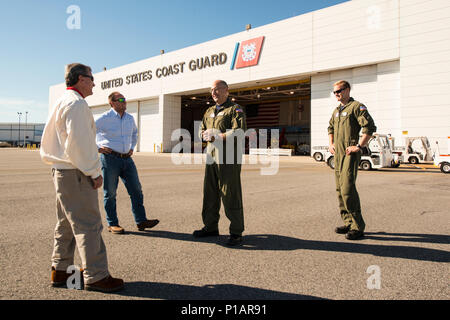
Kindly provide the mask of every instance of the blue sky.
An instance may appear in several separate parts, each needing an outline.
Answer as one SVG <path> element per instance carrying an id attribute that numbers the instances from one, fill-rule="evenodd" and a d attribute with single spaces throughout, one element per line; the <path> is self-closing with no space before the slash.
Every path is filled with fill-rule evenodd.
<path id="1" fill-rule="evenodd" d="M 343 0 L 230 0 L 226 1 L 206 0 L 131 0 L 124 1 L 106 0 L 79 1 L 75 0 L 16 0 L 12 1 L 0 0 L 0 37 L 1 41 L 0 54 L 0 122 L 18 122 L 17 112 L 28 113 L 28 123 L 45 123 L 47 116 L 49 86 L 64 82 L 64 65 L 73 62 L 80 62 L 90 65 L 95 73 L 101 71 L 103 67 L 112 68 L 154 56 L 159 55 L 161 48 L 168 52 L 243 31 L 247 23 L 254 28 L 347 1 Z M 67 10 L 73 4 L 80 8 L 80 29 L 70 30 L 66 24 L 71 15 Z"/>

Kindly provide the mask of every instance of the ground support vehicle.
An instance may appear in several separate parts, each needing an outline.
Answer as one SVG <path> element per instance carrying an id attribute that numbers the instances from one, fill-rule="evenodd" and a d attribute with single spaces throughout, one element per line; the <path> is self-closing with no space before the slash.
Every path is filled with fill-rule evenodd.
<path id="1" fill-rule="evenodd" d="M 400 166 L 401 162 L 401 158 L 398 154 L 393 151 L 393 146 L 391 142 L 391 134 L 381 134 L 375 133 L 369 141 L 367 146 L 369 150 L 369 155 L 375 154 L 375 156 L 382 158 L 381 163 L 382 161 L 381 167 L 392 167 L 396 168 Z M 390 165 L 388 164 L 390 160 Z"/>
<path id="2" fill-rule="evenodd" d="M 325 160 L 325 155 L 328 150 L 328 146 L 313 146 L 311 150 L 311 155 L 316 161 L 320 162 Z"/>
<path id="3" fill-rule="evenodd" d="M 412 164 L 427 163 L 433 162 L 433 157 L 429 141 L 427 137 L 421 136 L 423 137 L 405 137 L 405 146 L 395 147 L 393 138 L 391 139 L 394 152 L 398 154 L 402 163 L 408 163 Z"/>
<path id="4" fill-rule="evenodd" d="M 436 141 L 437 146 L 437 150 L 433 157 L 434 158 L 433 162 L 434 166 L 439 167 L 441 171 L 442 172 L 446 174 L 450 173 L 450 154 L 441 154 L 440 152 L 438 143 Z"/>
<path id="5" fill-rule="evenodd" d="M 368 171 L 373 169 L 377 169 L 387 167 L 392 167 L 392 165 L 386 165 L 380 164 L 379 157 L 378 155 L 373 154 L 369 156 L 365 155 L 362 155 L 359 167 L 361 170 Z M 336 168 L 335 167 L 334 160 L 334 155 L 327 151 L 325 157 L 325 161 L 328 166 L 332 169 Z"/>
<path id="6" fill-rule="evenodd" d="M 367 148 L 364 148 L 360 163 L 360 169 L 368 171 L 369 170 L 390 167 L 398 167 L 400 164 L 398 156 L 393 154 L 391 148 L 389 144 L 387 135 L 379 134 L 374 134 L 369 141 Z M 327 151 L 325 154 L 325 161 L 330 168 L 334 169 L 334 155 Z"/>
<path id="7" fill-rule="evenodd" d="M 440 168 L 441 172 L 442 172 L 446 174 L 450 173 L 450 155 L 435 155 L 434 162 L 434 164 L 435 166 Z"/>

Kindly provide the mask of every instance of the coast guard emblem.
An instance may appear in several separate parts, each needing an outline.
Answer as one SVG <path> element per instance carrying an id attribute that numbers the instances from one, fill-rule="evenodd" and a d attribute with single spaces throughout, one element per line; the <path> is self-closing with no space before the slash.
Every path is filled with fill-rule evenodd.
<path id="1" fill-rule="evenodd" d="M 237 43 L 236 45 L 235 52 L 230 69 L 233 70 L 234 66 L 237 69 L 247 67 L 254 66 L 258 64 L 261 51 L 263 43 L 265 36 L 260 37 L 244 41 L 241 44 Z"/>
<path id="2" fill-rule="evenodd" d="M 243 49 L 242 60 L 246 62 L 247 62 L 251 61 L 255 59 L 257 54 L 256 51 L 256 43 L 251 43 L 249 44 L 244 46 Z"/>

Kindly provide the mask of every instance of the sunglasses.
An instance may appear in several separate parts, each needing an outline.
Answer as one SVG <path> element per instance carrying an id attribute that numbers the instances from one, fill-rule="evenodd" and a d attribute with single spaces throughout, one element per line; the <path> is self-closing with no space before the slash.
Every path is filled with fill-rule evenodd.
<path id="1" fill-rule="evenodd" d="M 94 81 L 94 77 L 89 75 L 80 75 L 84 77 L 90 78 L 92 82 Z"/>
<path id="2" fill-rule="evenodd" d="M 122 102 L 120 103 L 126 102 L 126 99 L 124 98 L 120 98 L 112 100 L 115 102 Z"/>
<path id="3" fill-rule="evenodd" d="M 332 92 L 336 95 L 337 94 L 339 94 L 346 89 L 348 88 L 344 88 L 340 89 Z"/>

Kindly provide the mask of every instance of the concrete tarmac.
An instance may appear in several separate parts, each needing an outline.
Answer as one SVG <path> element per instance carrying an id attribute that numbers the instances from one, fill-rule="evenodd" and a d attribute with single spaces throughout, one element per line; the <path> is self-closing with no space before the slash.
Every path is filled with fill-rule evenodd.
<path id="1" fill-rule="evenodd" d="M 261 168 L 267 168 L 268 164 L 243 164 L 242 176 L 245 223 L 244 244 L 232 249 L 226 246 L 229 222 L 221 208 L 220 237 L 199 240 L 192 238 L 192 232 L 202 227 L 201 213 L 204 164 L 174 165 L 170 154 L 159 155 L 140 153 L 134 156 L 141 180 L 148 219 L 160 219 L 160 224 L 149 231 L 139 232 L 134 222 L 126 189 L 119 183 L 117 206 L 120 224 L 127 232 L 122 236 L 107 232 L 102 201 L 103 192 L 99 190 L 99 202 L 104 223 L 103 238 L 106 244 L 110 271 L 113 276 L 125 279 L 125 290 L 111 294 L 50 287 L 50 261 L 53 245 L 53 233 L 56 222 L 55 207 L 55 194 L 50 167 L 41 162 L 38 151 L 11 149 L 0 149 L 0 299 L 166 299 L 170 300 L 221 299 L 277 300 L 336 299 L 390 300 L 394 299 L 449 300 L 450 225 L 449 212 L 450 177 L 431 166 L 403 166 L 399 168 L 359 172 L 357 183 L 366 224 L 366 236 L 356 242 L 334 233 L 334 228 L 341 224 L 335 191 L 334 172 L 322 162 L 315 162 L 311 157 L 281 157 L 277 175 L 261 175 Z M 81 264 L 78 254 L 74 262 Z"/>

